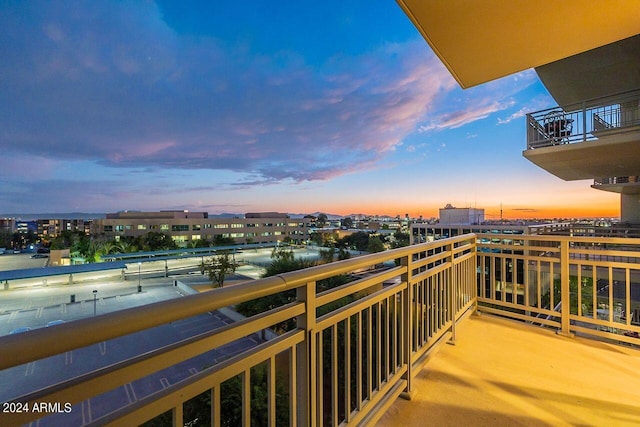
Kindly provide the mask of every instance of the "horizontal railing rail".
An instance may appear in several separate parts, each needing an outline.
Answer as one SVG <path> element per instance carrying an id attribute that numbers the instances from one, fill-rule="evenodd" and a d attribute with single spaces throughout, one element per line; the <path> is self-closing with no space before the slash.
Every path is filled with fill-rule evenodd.
<path id="1" fill-rule="evenodd" d="M 558 106 L 527 114 L 527 137 L 526 146 L 527 150 L 557 145 L 583 142 L 596 140 L 604 136 L 640 129 L 640 91 L 632 91 L 612 96 L 584 101 L 579 105 L 574 105 L 567 107 Z"/>
<path id="2" fill-rule="evenodd" d="M 412 394 L 411 383 L 425 357 L 437 344 L 455 336 L 455 322 L 476 305 L 476 238 L 474 234 L 412 246 L 319 266 L 197 294 L 63 324 L 55 327 L 0 337 L 0 374 L 26 368 L 34 371 L 35 364 L 96 344 L 106 346 L 109 341 L 202 314 L 267 297 L 279 296 L 279 302 L 246 319 L 127 358 L 67 379 L 51 386 L 7 398 L 13 402 L 29 405 L 45 402 L 73 405 L 73 411 L 82 412 L 82 425 L 135 425 L 159 416 L 158 423 L 183 426 L 198 420 L 198 424 L 225 425 L 233 419 L 236 424 L 301 425 L 337 425 L 347 423 L 372 423 L 400 393 Z M 172 382 L 164 378 L 162 390 L 138 397 L 132 392 L 135 382 L 168 369 L 180 369 L 190 373 L 186 378 Z M 240 339 L 259 336 L 266 327 L 280 331 L 278 338 L 258 341 L 250 348 L 226 352 L 225 361 L 206 356 L 210 350 L 233 346 Z M 129 403 L 102 411 L 99 416 L 87 415 L 90 401 L 118 391 L 125 390 Z M 20 425 L 42 417 L 41 412 L 0 413 L 0 425 Z"/>

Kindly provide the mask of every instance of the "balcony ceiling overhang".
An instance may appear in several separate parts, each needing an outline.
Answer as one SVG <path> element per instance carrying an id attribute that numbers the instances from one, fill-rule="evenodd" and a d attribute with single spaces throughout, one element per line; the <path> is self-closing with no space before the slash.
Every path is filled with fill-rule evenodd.
<path id="1" fill-rule="evenodd" d="M 575 55 L 640 33 L 640 7 L 637 0 L 613 0 L 586 2 L 582 0 L 540 0 L 536 1 L 520 0 L 397 0 L 397 2 L 460 85 L 466 88 Z"/>
<path id="2" fill-rule="evenodd" d="M 582 102 L 630 91 L 640 89 L 640 34 L 632 37 L 585 52 L 565 59 L 541 66 L 536 68 L 536 72 L 547 89 L 559 105 L 568 110 L 579 109 Z M 637 7 L 640 11 L 640 2 Z"/>
<path id="3" fill-rule="evenodd" d="M 628 134 L 627 138 L 621 137 L 609 140 L 604 139 L 556 146 L 525 150 L 522 155 L 533 163 L 560 178 L 567 181 L 604 178 L 622 176 L 640 175 L 640 139 L 638 135 Z"/>

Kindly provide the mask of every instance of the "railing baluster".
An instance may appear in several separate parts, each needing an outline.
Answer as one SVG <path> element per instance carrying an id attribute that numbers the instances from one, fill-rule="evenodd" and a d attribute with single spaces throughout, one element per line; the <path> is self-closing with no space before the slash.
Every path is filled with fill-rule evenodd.
<path id="1" fill-rule="evenodd" d="M 338 413 L 339 404 L 338 393 L 338 330 L 337 325 L 335 322 L 331 328 L 331 374 L 331 386 L 332 394 L 331 398 L 332 406 L 332 426 L 336 426 L 339 424 Z"/>
<path id="2" fill-rule="evenodd" d="M 350 316 L 345 320 L 344 331 L 344 349 L 345 347 L 344 356 L 344 366 L 345 372 L 344 379 L 345 399 L 344 397 L 345 413 L 345 419 L 347 423 L 351 420 L 351 382 L 353 379 L 351 373 L 351 356 L 352 352 L 351 341 L 351 320 L 352 316 Z"/>
<path id="3" fill-rule="evenodd" d="M 249 368 L 242 372 L 241 376 L 242 384 L 242 419 L 243 425 L 250 425 L 251 417 L 251 389 L 250 380 L 251 382 L 250 368 Z"/>
<path id="4" fill-rule="evenodd" d="M 268 361 L 267 381 L 268 383 L 268 393 L 267 397 L 268 401 L 268 420 L 269 426 L 274 427 L 276 426 L 276 379 L 277 381 L 275 357 L 270 357 Z"/>
<path id="5" fill-rule="evenodd" d="M 211 418 L 213 427 L 221 427 L 221 416 L 220 418 L 221 410 L 221 400 L 220 385 L 218 385 L 211 390 L 212 397 L 211 398 Z"/>
<path id="6" fill-rule="evenodd" d="M 172 418 L 173 426 L 176 427 L 183 427 L 184 423 L 183 418 L 183 404 L 181 401 L 180 404 L 179 404 L 173 408 L 172 413 Z"/>
<path id="7" fill-rule="evenodd" d="M 317 366 L 316 361 L 317 343 L 315 335 L 316 313 L 315 314 L 316 301 L 316 282 L 312 281 L 297 289 L 297 300 L 305 303 L 305 311 L 303 315 L 298 316 L 296 322 L 297 326 L 305 331 L 305 341 L 297 346 L 297 353 L 295 359 L 297 364 L 296 369 L 296 376 L 291 380 L 297 382 L 298 395 L 296 394 L 298 402 L 296 419 L 300 423 L 315 427 L 317 406 L 316 394 L 317 390 L 316 379 L 317 378 L 316 371 Z"/>
<path id="8" fill-rule="evenodd" d="M 357 344 L 356 349 L 356 361 L 357 365 L 356 380 L 357 403 L 356 407 L 359 412 L 362 408 L 363 398 L 362 393 L 363 395 L 363 365 L 364 361 L 363 356 L 363 346 L 364 344 L 362 310 L 357 313 L 357 329 L 356 340 Z"/>

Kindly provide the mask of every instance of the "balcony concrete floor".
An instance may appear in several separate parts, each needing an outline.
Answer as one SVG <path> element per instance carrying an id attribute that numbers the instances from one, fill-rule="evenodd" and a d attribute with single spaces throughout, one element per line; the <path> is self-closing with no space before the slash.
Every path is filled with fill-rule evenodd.
<path id="1" fill-rule="evenodd" d="M 415 380 L 416 394 L 411 401 L 398 399 L 382 417 L 377 426 L 617 426 L 640 426 L 640 351 L 630 347 L 576 337 L 569 338 L 556 335 L 553 331 L 487 315 L 469 317 L 458 325 L 456 346 L 444 345 L 431 359 Z"/>

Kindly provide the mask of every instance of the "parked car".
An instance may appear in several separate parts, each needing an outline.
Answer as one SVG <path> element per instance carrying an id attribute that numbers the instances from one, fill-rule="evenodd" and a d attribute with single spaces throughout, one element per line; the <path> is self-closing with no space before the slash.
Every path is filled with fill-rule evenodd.
<path id="1" fill-rule="evenodd" d="M 26 327 L 20 327 L 13 329 L 8 333 L 10 334 L 14 334 L 26 332 L 32 330 L 30 329 L 32 328 L 24 326 Z"/>
<path id="2" fill-rule="evenodd" d="M 65 323 L 65 321 L 60 319 L 59 320 L 55 320 L 49 321 L 46 325 L 46 327 L 54 326 L 56 325 Z"/>

